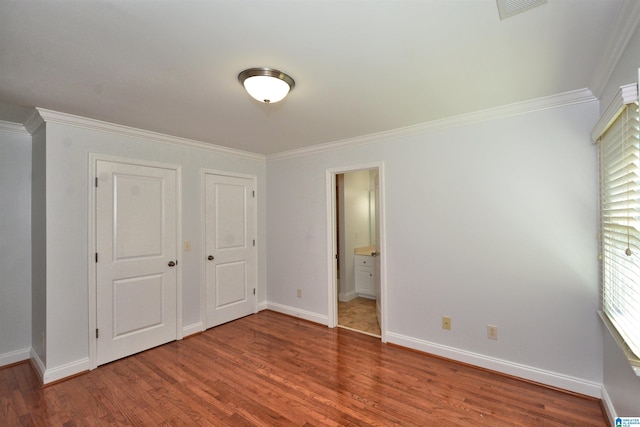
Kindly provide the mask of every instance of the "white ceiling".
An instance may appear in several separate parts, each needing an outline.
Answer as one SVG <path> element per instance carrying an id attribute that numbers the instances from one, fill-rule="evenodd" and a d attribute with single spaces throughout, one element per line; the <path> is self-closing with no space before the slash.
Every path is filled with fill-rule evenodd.
<path id="1" fill-rule="evenodd" d="M 286 1 L 262 0 L 63 1 L 49 0 L 0 0 L 0 120 L 23 120 L 27 107 L 38 107 L 262 154 L 270 154 L 394 129 L 588 87 L 595 91 L 603 69 L 603 52 L 613 34 L 623 0 L 556 0 L 501 21 L 495 0 L 341 0 L 308 0 Z M 264 66 L 280 69 L 294 77 L 297 86 L 284 101 L 269 106 L 250 99 L 236 77 L 245 68 Z"/>

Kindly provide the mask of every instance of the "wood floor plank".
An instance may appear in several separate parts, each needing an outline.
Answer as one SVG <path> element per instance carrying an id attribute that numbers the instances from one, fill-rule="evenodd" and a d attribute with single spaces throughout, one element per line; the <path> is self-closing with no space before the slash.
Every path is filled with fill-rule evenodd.
<path id="1" fill-rule="evenodd" d="M 212 329 L 191 338 L 167 344 L 100 367 L 86 374 L 42 389 L 28 363 L 0 369 L 0 425 L 5 426 L 203 425 L 226 426 L 389 426 L 536 426 L 607 426 L 599 401 L 549 388 L 413 351 L 383 344 L 374 337 L 343 329 L 332 329 L 269 311 L 265 311 Z"/>

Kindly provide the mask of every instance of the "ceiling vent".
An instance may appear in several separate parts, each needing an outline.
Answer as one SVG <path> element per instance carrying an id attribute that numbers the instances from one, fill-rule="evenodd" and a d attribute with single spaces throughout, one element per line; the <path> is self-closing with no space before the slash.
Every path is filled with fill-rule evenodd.
<path id="1" fill-rule="evenodd" d="M 547 2 L 547 0 L 496 0 L 500 18 L 502 20 L 523 12 L 533 8 L 541 5 Z"/>

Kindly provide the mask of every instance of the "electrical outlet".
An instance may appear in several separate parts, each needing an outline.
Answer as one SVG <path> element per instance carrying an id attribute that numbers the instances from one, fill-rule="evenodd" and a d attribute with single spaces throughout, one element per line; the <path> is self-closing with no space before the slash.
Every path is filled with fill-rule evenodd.
<path id="1" fill-rule="evenodd" d="M 297 298 L 302 298 L 302 291 L 299 287 L 297 290 Z"/>
<path id="2" fill-rule="evenodd" d="M 451 318 L 447 316 L 443 316 L 442 319 L 442 329 L 447 330 L 451 330 Z"/>
<path id="3" fill-rule="evenodd" d="M 487 328 L 487 335 L 488 339 L 497 340 L 498 338 L 498 327 L 494 325 L 488 325 Z"/>

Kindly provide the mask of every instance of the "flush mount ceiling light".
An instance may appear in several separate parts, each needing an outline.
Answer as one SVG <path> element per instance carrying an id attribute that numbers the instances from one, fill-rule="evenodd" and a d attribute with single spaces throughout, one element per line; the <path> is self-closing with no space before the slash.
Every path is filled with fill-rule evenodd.
<path id="1" fill-rule="evenodd" d="M 275 103 L 285 98 L 289 91 L 294 88 L 295 84 L 294 80 L 288 75 L 278 70 L 264 67 L 262 68 L 252 68 L 242 71 L 238 76 L 238 80 L 242 83 L 249 95 L 260 102 L 267 103 Z"/>

